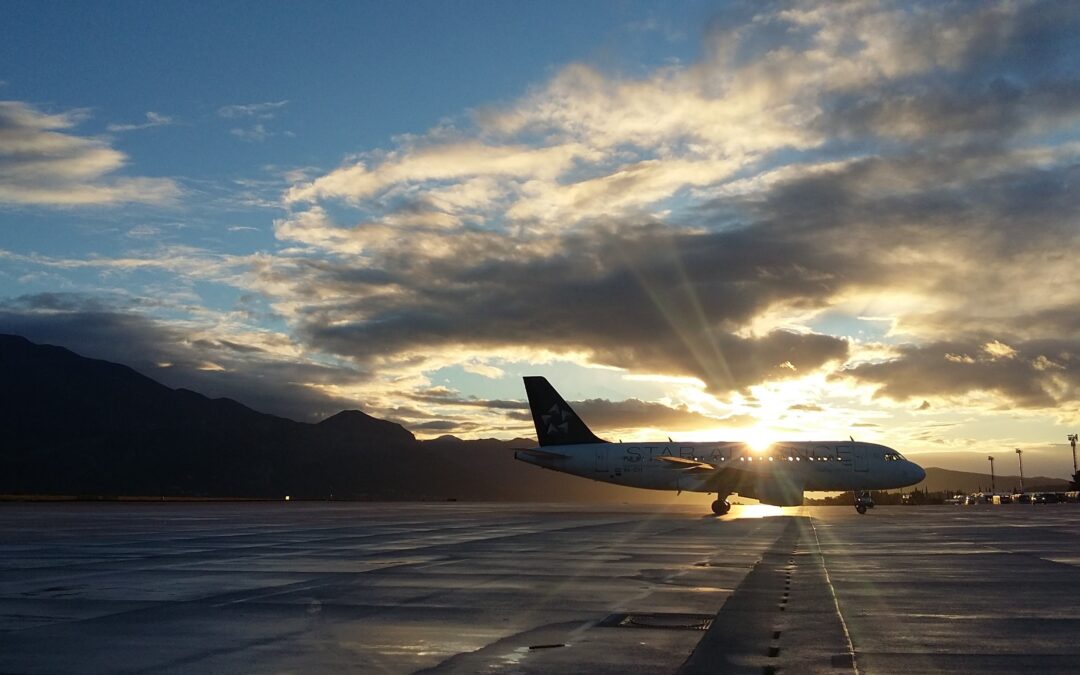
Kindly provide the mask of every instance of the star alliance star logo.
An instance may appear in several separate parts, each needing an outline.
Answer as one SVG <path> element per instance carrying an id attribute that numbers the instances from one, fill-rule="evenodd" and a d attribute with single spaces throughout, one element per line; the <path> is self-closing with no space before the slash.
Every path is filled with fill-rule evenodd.
<path id="1" fill-rule="evenodd" d="M 547 433 L 551 435 L 558 435 L 568 433 L 569 425 L 572 416 L 568 410 L 561 408 L 556 403 L 547 413 L 541 415 L 543 421 L 547 426 Z"/>

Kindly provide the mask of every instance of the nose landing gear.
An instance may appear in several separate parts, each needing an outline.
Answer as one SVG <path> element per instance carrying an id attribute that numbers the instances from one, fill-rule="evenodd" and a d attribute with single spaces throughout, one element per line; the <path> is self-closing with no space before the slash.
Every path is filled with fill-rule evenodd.
<path id="1" fill-rule="evenodd" d="M 730 509 L 730 504 L 726 499 L 718 499 L 711 504 L 711 508 L 714 514 L 721 516 L 727 514 Z"/>
<path id="2" fill-rule="evenodd" d="M 873 499 L 868 491 L 859 491 L 855 493 L 855 508 L 859 514 L 865 514 L 868 509 L 874 507 Z"/>

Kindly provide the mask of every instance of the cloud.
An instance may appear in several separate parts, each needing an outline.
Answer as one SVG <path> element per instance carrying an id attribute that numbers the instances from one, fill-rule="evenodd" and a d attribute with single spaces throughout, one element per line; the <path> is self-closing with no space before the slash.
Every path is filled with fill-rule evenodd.
<path id="1" fill-rule="evenodd" d="M 693 411 L 685 406 L 643 401 L 633 398 L 619 401 L 603 399 L 591 399 L 569 403 L 591 428 L 600 432 L 645 428 L 651 428 L 669 431 L 688 431 L 736 426 L 745 426 L 755 420 L 743 416 L 720 418 Z M 437 406 L 440 410 L 458 408 L 505 412 L 510 417 L 531 423 L 532 419 L 526 401 L 487 399 L 461 396 L 458 392 L 444 388 L 433 388 L 413 393 L 410 398 L 427 406 Z M 406 416 L 424 415 L 418 410 Z M 464 413 L 467 417 L 476 413 Z"/>
<path id="2" fill-rule="evenodd" d="M 528 410 L 528 404 L 524 401 L 489 399 L 481 399 L 474 397 L 464 397 L 454 390 L 442 387 L 438 387 L 420 390 L 410 394 L 410 398 L 418 402 L 443 406 L 470 407 L 500 410 Z"/>
<path id="3" fill-rule="evenodd" d="M 104 274 L 147 270 L 173 273 L 178 278 L 189 280 L 195 279 L 240 285 L 243 270 L 251 265 L 252 258 L 213 253 L 205 250 L 183 245 L 160 245 L 148 250 L 115 257 L 54 257 L 37 254 L 23 255 L 0 248 L 0 259 L 32 268 L 38 267 L 56 270 L 97 270 Z M 154 236 L 158 230 L 152 226 L 140 225 L 128 232 L 135 238 Z"/>
<path id="4" fill-rule="evenodd" d="M 674 432 L 679 431 L 711 430 L 722 427 L 745 426 L 752 424 L 755 420 L 746 416 L 717 418 L 692 411 L 682 406 L 673 407 L 660 403 L 643 401 L 632 398 L 627 400 L 613 401 L 602 399 L 590 399 L 570 403 L 575 411 L 592 428 L 599 431 L 650 428 Z"/>
<path id="5" fill-rule="evenodd" d="M 385 229 L 363 225 L 348 229 L 335 227 L 323 212 L 314 210 L 277 226 L 279 237 L 371 257 L 371 266 L 356 266 L 357 257 L 341 262 L 275 264 L 267 284 L 286 284 L 292 297 L 317 294 L 318 302 L 299 309 L 293 319 L 301 335 L 319 348 L 369 363 L 391 354 L 418 353 L 461 344 L 488 349 L 521 346 L 556 352 L 590 354 L 591 361 L 638 371 L 696 376 L 719 392 L 741 389 L 767 379 L 789 379 L 847 355 L 847 342 L 829 336 L 778 331 L 759 336 L 734 335 L 736 329 L 775 301 L 818 303 L 829 294 L 832 274 L 786 262 L 797 248 L 785 242 L 752 240 L 741 233 L 675 233 L 655 225 L 591 231 L 568 237 L 516 243 L 499 234 L 474 232 L 467 236 L 431 237 L 430 246 L 423 235 L 401 240 Z"/>
<path id="6" fill-rule="evenodd" d="M 230 134 L 242 140 L 250 142 L 262 142 L 274 135 L 276 135 L 267 130 L 263 124 L 259 123 L 249 128 L 236 128 L 230 129 Z"/>
<path id="7" fill-rule="evenodd" d="M 841 375 L 876 386 L 876 395 L 903 401 L 931 396 L 942 397 L 963 397 L 977 393 L 991 394 L 1013 406 L 1028 408 L 1054 408 L 1060 405 L 1080 403 L 1080 339 L 1050 339 L 1019 341 L 1006 345 L 998 341 L 983 338 L 965 341 L 937 342 L 921 345 L 905 345 L 898 348 L 898 357 L 883 362 L 860 364 L 842 371 Z M 930 408 L 925 399 L 919 409 Z"/>
<path id="8" fill-rule="evenodd" d="M 621 401 L 611 401 L 604 398 L 570 402 L 572 406 L 590 426 L 596 429 L 622 429 L 640 427 L 686 430 L 718 427 L 730 421 L 694 412 L 683 406 L 674 407 L 661 403 L 629 399 Z M 517 401 L 482 399 L 461 396 L 452 390 L 438 388 L 419 392 L 410 396 L 415 400 L 429 404 L 528 412 L 527 401 Z M 527 414 L 521 418 L 531 420 Z"/>
<path id="9" fill-rule="evenodd" d="M 122 132 L 145 129 L 154 127 L 171 125 L 175 122 L 172 117 L 166 116 L 152 111 L 146 113 L 147 122 L 139 124 L 109 124 L 106 129 L 111 132 Z"/>
<path id="10" fill-rule="evenodd" d="M 457 143 L 445 143 L 427 147 L 408 148 L 399 153 L 390 153 L 371 169 L 362 161 L 336 170 L 326 175 L 290 188 L 285 195 L 286 203 L 311 202 L 321 199 L 342 199 L 354 202 L 370 197 L 393 186 L 427 182 L 460 180 L 481 176 L 517 179 L 553 178 L 572 165 L 575 160 L 587 151 L 584 147 L 574 144 L 541 148 L 533 148 L 517 145 L 491 145 L 474 141 Z"/>
<path id="11" fill-rule="evenodd" d="M 143 223 L 129 229 L 126 236 L 130 238 L 139 239 L 156 239 L 162 236 L 164 230 L 160 227 Z"/>
<path id="12" fill-rule="evenodd" d="M 257 119 L 270 119 L 277 115 L 278 111 L 290 102 L 287 100 L 272 102 L 262 102 L 246 104 L 240 104 L 226 105 L 219 108 L 217 112 L 220 117 L 227 119 L 256 118 Z"/>
<path id="13" fill-rule="evenodd" d="M 181 190 L 175 181 L 167 178 L 130 177 L 111 176 L 123 168 L 127 161 L 127 156 L 98 139 L 73 135 L 67 132 L 87 116 L 86 111 L 76 110 L 58 114 L 46 114 L 25 103 L 14 101 L 0 101 L 0 204 L 52 206 L 114 205 L 125 203 L 166 204 L 180 196 Z"/>
<path id="14" fill-rule="evenodd" d="M 288 104 L 288 100 L 227 105 L 218 108 L 217 113 L 222 119 L 236 120 L 242 123 L 249 122 L 248 126 L 234 127 L 229 130 L 230 134 L 244 142 L 261 143 L 272 137 L 281 135 L 292 136 L 292 132 L 276 132 L 269 129 L 264 123 L 275 118 L 284 106 Z"/>

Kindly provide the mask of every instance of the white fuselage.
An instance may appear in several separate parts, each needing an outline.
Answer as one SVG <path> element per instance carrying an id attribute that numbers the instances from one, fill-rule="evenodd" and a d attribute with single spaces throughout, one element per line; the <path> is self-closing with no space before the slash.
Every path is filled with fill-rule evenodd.
<path id="1" fill-rule="evenodd" d="M 758 484 L 781 483 L 812 491 L 837 491 L 899 488 L 917 483 L 926 476 L 921 467 L 907 460 L 890 448 L 878 444 L 850 441 L 778 442 L 766 450 L 756 451 L 740 442 L 634 443 L 604 443 L 538 448 L 534 451 L 518 451 L 517 459 L 543 467 L 601 481 L 639 488 L 704 492 L 722 491 L 726 480 L 736 474 L 744 478 L 751 476 Z M 687 470 L 686 465 L 661 459 L 665 456 L 700 462 L 716 467 L 714 471 Z"/>

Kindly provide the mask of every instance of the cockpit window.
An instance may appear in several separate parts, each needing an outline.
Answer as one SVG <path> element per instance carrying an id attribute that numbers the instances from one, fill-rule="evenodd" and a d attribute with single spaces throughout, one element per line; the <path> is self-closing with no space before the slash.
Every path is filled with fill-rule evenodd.
<path id="1" fill-rule="evenodd" d="M 884 457 L 885 461 L 900 461 L 904 459 L 899 453 L 893 451 L 884 453 Z"/>

